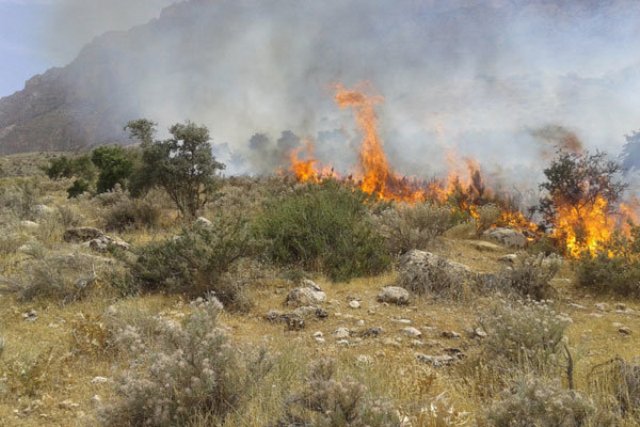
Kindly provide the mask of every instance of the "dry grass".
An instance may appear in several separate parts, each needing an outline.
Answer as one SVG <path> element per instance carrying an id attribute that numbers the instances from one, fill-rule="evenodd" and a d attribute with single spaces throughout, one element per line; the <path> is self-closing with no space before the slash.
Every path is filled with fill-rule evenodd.
<path id="1" fill-rule="evenodd" d="M 481 339 L 469 337 L 464 331 L 476 325 L 477 317 L 495 302 L 495 296 L 485 295 L 458 302 L 417 299 L 407 306 L 384 305 L 375 300 L 380 287 L 395 283 L 396 275 L 392 272 L 376 277 L 355 279 L 347 283 L 333 283 L 322 277 L 312 277 L 327 294 L 327 301 L 323 306 L 330 315 L 325 319 L 307 319 L 305 330 L 287 331 L 284 324 L 267 322 L 262 318 L 270 309 L 287 310 L 283 305 L 287 292 L 295 285 L 285 280 L 268 276 L 251 285 L 247 292 L 255 304 L 248 313 L 223 313 L 220 319 L 233 343 L 267 347 L 275 362 L 274 368 L 252 393 L 242 411 L 229 415 L 224 425 L 234 427 L 262 427 L 274 422 L 281 416 L 287 397 L 301 390 L 309 363 L 320 358 L 332 358 L 338 361 L 337 379 L 351 377 L 364 385 L 372 397 L 389 398 L 402 415 L 412 417 L 413 427 L 450 426 L 473 426 L 493 398 L 481 393 L 483 376 L 489 371 L 462 369 L 481 349 Z M 0 356 L 0 426 L 77 426 L 96 425 L 97 405 L 94 396 L 107 403 L 115 397 L 115 380 L 130 368 L 131 358 L 126 353 L 114 350 L 109 344 L 110 327 L 123 324 L 149 325 L 152 317 L 159 316 L 180 321 L 193 309 L 179 296 L 149 295 L 120 299 L 105 281 L 82 300 L 63 305 L 45 299 L 22 303 L 14 293 L 0 293 L 0 339 L 4 339 L 4 350 Z M 570 265 L 564 265 L 552 283 L 558 294 L 553 308 L 573 319 L 566 332 L 574 363 L 575 388 L 581 393 L 593 397 L 598 407 L 608 385 L 595 385 L 589 380 L 592 367 L 618 356 L 630 362 L 640 354 L 640 302 L 592 296 L 574 287 L 574 274 Z M 433 242 L 433 252 L 482 272 L 494 272 L 504 268 L 498 258 L 513 251 L 502 247 L 494 251 L 481 250 L 470 239 L 476 239 L 474 229 L 450 232 Z M 64 183 L 48 183 L 38 202 L 54 207 L 63 206 L 74 211 L 85 225 L 102 226 L 105 208 L 88 199 L 66 200 Z M 114 234 L 135 245 L 142 245 L 177 235 L 181 227 L 173 211 L 165 210 L 157 229 L 133 229 Z M 19 230 L 19 244 L 36 241 L 46 253 L 68 253 L 73 248 L 60 239 L 63 220 L 57 218 L 48 228 L 54 232 Z M 10 243 L 0 253 L 0 276 L 11 279 L 24 278 L 23 263 L 30 258 Z M 467 357 L 456 366 L 435 368 L 416 360 L 415 352 L 440 356 L 449 348 L 459 348 Z M 341 345 L 332 333 L 342 326 L 354 331 L 349 346 Z M 402 330 L 409 325 L 422 331 L 419 348 Z M 358 334 L 375 326 L 385 330 L 379 337 L 357 339 Z M 37 320 L 28 322 L 22 315 L 33 309 L 37 311 Z M 461 333 L 461 338 L 444 338 L 444 330 Z M 607 302 L 609 309 L 603 313 L 593 306 L 600 302 Z M 321 331 L 326 341 L 318 344 L 312 335 Z M 621 324 L 631 329 L 630 336 L 617 332 Z M 0 185 L 13 185 L 15 177 L 0 179 Z M 640 426 L 640 422 L 628 420 L 620 424 L 626 427 Z M 360 309 L 349 308 L 349 300 L 360 300 Z M 616 303 L 625 303 L 627 311 L 615 311 Z M 97 377 L 109 378 L 108 382 L 93 381 Z M 398 319 L 408 319 L 412 324 L 399 323 Z M 9 385 L 13 392 L 2 393 Z M 195 425 L 206 426 L 205 419 Z"/>

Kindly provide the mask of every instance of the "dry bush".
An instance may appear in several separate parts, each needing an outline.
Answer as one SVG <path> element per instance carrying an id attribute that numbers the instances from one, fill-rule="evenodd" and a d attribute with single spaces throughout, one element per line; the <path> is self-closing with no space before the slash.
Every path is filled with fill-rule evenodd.
<path id="1" fill-rule="evenodd" d="M 372 399 L 368 394 L 367 387 L 351 378 L 340 380 L 333 379 L 336 373 L 336 361 L 331 359 L 320 359 L 312 364 L 303 389 L 298 393 L 293 395 L 286 401 L 285 416 L 275 424 L 278 427 L 315 426 L 322 427 L 395 427 L 400 426 L 400 418 L 387 401 L 379 399 Z"/>
<path id="2" fill-rule="evenodd" d="M 414 250 L 401 257 L 397 285 L 406 289 L 418 295 L 428 295 L 433 297 L 459 299 L 465 295 L 465 284 L 474 279 L 474 274 L 465 266 L 429 252 Z"/>
<path id="3" fill-rule="evenodd" d="M 16 179 L 12 184 L 0 186 L 0 210 L 3 216 L 10 214 L 19 219 L 26 220 L 34 219 L 35 213 L 35 208 L 41 195 L 41 191 L 36 179 L 32 178 L 27 178 L 23 179 Z"/>
<path id="4" fill-rule="evenodd" d="M 477 213 L 476 224 L 477 234 L 480 235 L 487 230 L 497 223 L 501 215 L 501 211 L 499 207 L 493 204 L 489 204 L 481 206 L 477 209 Z"/>
<path id="5" fill-rule="evenodd" d="M 62 255 L 49 255 L 43 254 L 43 258 L 31 259 L 24 266 L 26 273 L 26 279 L 21 280 L 21 285 L 16 289 L 19 293 L 19 298 L 23 301 L 30 301 L 36 299 L 54 300 L 64 304 L 84 298 L 95 284 L 100 275 L 111 268 L 112 260 L 79 253 Z"/>
<path id="6" fill-rule="evenodd" d="M 399 204 L 384 210 L 375 219 L 381 233 L 385 239 L 389 251 L 393 254 L 403 254 L 412 249 L 425 249 L 432 243 L 435 238 L 441 235 L 457 223 L 458 219 L 450 206 L 443 206 L 430 203 L 422 203 L 413 205 Z"/>
<path id="7" fill-rule="evenodd" d="M 523 257 L 520 257 L 512 267 L 504 270 L 497 274 L 490 277 L 493 284 L 485 283 L 496 290 L 521 297 L 525 297 L 537 300 L 549 299 L 556 296 L 555 290 L 550 283 L 553 278 L 558 272 L 561 266 L 561 259 L 554 257 L 546 257 L 542 254 Z"/>
<path id="8" fill-rule="evenodd" d="M 592 370 L 589 376 L 590 382 L 589 386 L 593 395 L 597 397 L 604 407 L 608 408 L 611 412 L 621 417 L 631 419 L 640 424 L 640 361 L 628 362 L 621 358 L 615 358 L 607 362 L 596 366 Z"/>
<path id="9" fill-rule="evenodd" d="M 8 396 L 13 398 L 20 397 L 35 397 L 40 396 L 44 388 L 51 380 L 52 374 L 53 354 L 51 348 L 34 356 L 16 356 L 10 359 L 0 358 L 0 397 Z"/>
<path id="10" fill-rule="evenodd" d="M 105 426 L 164 426 L 187 425 L 195 420 L 206 419 L 210 425 L 221 425 L 229 414 L 240 410 L 250 396 L 251 391 L 270 369 L 270 364 L 264 352 L 254 354 L 235 348 L 228 340 L 223 330 L 216 325 L 221 306 L 215 299 L 201 306 L 182 324 L 171 321 L 162 321 L 155 342 L 145 342 L 142 336 L 133 327 L 125 332 L 128 336 L 125 340 L 136 344 L 130 344 L 139 352 L 138 360 L 123 378 L 117 389 L 118 401 L 101 409 L 99 419 Z"/>
<path id="11" fill-rule="evenodd" d="M 479 323 L 487 334 L 482 343 L 483 356 L 486 361 L 509 370 L 514 367 L 541 372 L 556 372 L 563 366 L 565 330 L 571 322 L 568 318 L 555 312 L 549 303 L 545 301 L 515 301 L 499 300 L 492 308 L 479 317 Z"/>
<path id="12" fill-rule="evenodd" d="M 575 391 L 563 389 L 558 381 L 553 381 L 532 377 L 524 377 L 514 382 L 509 389 L 504 391 L 497 400 L 485 413 L 490 426 L 499 427 L 578 427 L 589 425 L 595 412 L 595 408 L 592 402 Z M 601 427 L 605 424 L 596 424 Z"/>
<path id="13" fill-rule="evenodd" d="M 108 208 L 104 216 L 105 228 L 108 230 L 124 231 L 132 229 L 149 228 L 153 228 L 158 226 L 161 215 L 161 209 L 147 198 L 141 199 L 136 199 L 126 198 L 116 203 Z"/>

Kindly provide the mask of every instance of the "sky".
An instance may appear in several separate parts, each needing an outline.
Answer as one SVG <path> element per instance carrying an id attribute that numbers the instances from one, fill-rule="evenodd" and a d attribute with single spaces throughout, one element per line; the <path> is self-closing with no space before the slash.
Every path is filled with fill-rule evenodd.
<path id="1" fill-rule="evenodd" d="M 25 81 L 34 75 L 42 73 L 53 66 L 64 66 L 74 58 L 82 47 L 94 37 L 110 30 L 125 30 L 135 25 L 144 23 L 157 16 L 162 8 L 176 0 L 0 0 L 0 97 L 7 96 L 23 88 Z M 110 7 L 95 7 L 98 3 Z"/>

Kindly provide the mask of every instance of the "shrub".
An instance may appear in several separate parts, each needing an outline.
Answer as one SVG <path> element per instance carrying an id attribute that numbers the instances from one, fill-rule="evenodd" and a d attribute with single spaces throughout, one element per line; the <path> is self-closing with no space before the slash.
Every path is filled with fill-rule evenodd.
<path id="1" fill-rule="evenodd" d="M 376 218 L 381 233 L 384 237 L 389 251 L 393 254 L 403 254 L 412 249 L 424 249 L 437 237 L 456 224 L 457 219 L 450 206 L 440 206 L 430 203 L 424 203 L 413 205 L 398 205 L 385 210 Z"/>
<path id="2" fill-rule="evenodd" d="M 376 274 L 387 268 L 390 262 L 384 246 L 384 239 L 375 228 L 369 217 L 366 206 L 367 196 L 357 190 L 346 187 L 334 181 L 327 181 L 321 184 L 300 187 L 294 192 L 281 198 L 267 207 L 257 222 L 257 235 L 269 241 L 268 254 L 271 259 L 278 264 L 288 266 L 297 265 L 306 269 L 326 273 L 333 281 L 346 280 L 357 276 Z"/>
<path id="3" fill-rule="evenodd" d="M 475 278 L 471 271 L 465 266 L 428 252 L 415 250 L 406 254 L 400 259 L 397 285 L 419 295 L 427 294 L 435 297 L 454 298 L 462 298 L 465 294 L 466 284 Z"/>
<path id="4" fill-rule="evenodd" d="M 546 257 L 542 254 L 536 256 L 531 256 L 519 258 L 513 267 L 500 272 L 497 276 L 497 281 L 496 286 L 499 290 L 536 300 L 541 300 L 550 298 L 554 296 L 554 289 L 550 283 L 551 279 L 556 275 L 560 268 L 562 260 L 557 257 Z"/>
<path id="5" fill-rule="evenodd" d="M 79 178 L 74 180 L 72 186 L 67 189 L 68 198 L 76 198 L 86 192 L 89 192 L 91 188 L 91 183 L 81 178 Z"/>
<path id="6" fill-rule="evenodd" d="M 585 253 L 578 261 L 577 268 L 577 285 L 583 287 L 599 292 L 609 292 L 623 296 L 630 297 L 640 297 L 640 259 L 635 256 L 616 255 L 611 256 L 603 251 L 594 256 Z"/>
<path id="7" fill-rule="evenodd" d="M 493 427 L 578 427 L 585 426 L 595 412 L 595 408 L 589 400 L 575 391 L 563 389 L 558 382 L 529 377 L 525 377 L 518 380 L 507 390 L 503 392 L 499 398 L 486 412 L 487 419 Z"/>
<path id="8" fill-rule="evenodd" d="M 210 425 L 221 425 L 231 412 L 239 411 L 248 398 L 251 391 L 270 369 L 270 363 L 263 351 L 254 357 L 232 346 L 221 328 L 216 326 L 218 314 L 221 308 L 220 303 L 212 300 L 200 307 L 181 325 L 173 321 L 162 321 L 156 343 L 143 343 L 140 336 L 136 337 L 135 329 L 128 330 L 125 334 L 141 343 L 138 366 L 149 365 L 146 369 L 131 369 L 123 378 L 117 389 L 118 401 L 101 409 L 99 418 L 105 426 L 163 426 L 186 425 L 196 419 L 207 419 Z"/>
<path id="9" fill-rule="evenodd" d="M 379 399 L 373 399 L 367 396 L 367 388 L 362 384 L 350 378 L 335 381 L 336 365 L 335 359 L 321 359 L 310 366 L 310 371 L 305 382 L 305 386 L 301 392 L 293 395 L 288 399 L 285 409 L 285 416 L 275 425 L 279 427 L 308 426 L 340 427 L 344 426 L 361 427 L 394 427 L 400 425 L 400 418 L 388 403 Z"/>
<path id="10" fill-rule="evenodd" d="M 486 360 L 502 365 L 508 369 L 512 366 L 527 368 L 531 368 L 539 372 L 556 369 L 561 366 L 564 334 L 566 329 L 570 323 L 569 319 L 555 312 L 547 301 L 509 301 L 501 300 L 479 319 L 479 323 L 488 335 L 482 342 L 482 349 Z"/>
<path id="11" fill-rule="evenodd" d="M 130 152 L 119 146 L 105 146 L 94 149 L 91 156 L 91 161 L 100 169 L 96 186 L 97 193 L 101 193 L 113 190 L 117 184 L 126 189 L 127 181 L 133 171 L 134 163 Z"/>
<path id="12" fill-rule="evenodd" d="M 148 227 L 152 228 L 158 225 L 161 214 L 161 209 L 150 201 L 145 199 L 125 199 L 109 208 L 105 214 L 105 229 L 112 230 L 123 231 L 129 229 Z"/>
<path id="13" fill-rule="evenodd" d="M 214 218 L 211 226 L 198 227 L 190 230 L 185 229 L 179 236 L 160 243 L 153 243 L 140 250 L 139 257 L 132 269 L 133 278 L 144 291 L 162 291 L 174 293 L 185 293 L 191 296 L 201 296 L 208 292 L 214 292 L 223 303 L 230 308 L 246 307 L 246 299 L 243 287 L 229 281 L 225 275 L 237 260 L 243 257 L 250 256 L 254 248 L 253 241 L 247 221 L 239 217 L 232 218 L 219 216 Z"/>
<path id="14" fill-rule="evenodd" d="M 48 299 L 62 302 L 64 304 L 82 299 L 94 285 L 98 277 L 98 273 L 102 273 L 106 265 L 107 261 L 97 257 L 78 253 L 69 255 L 53 255 L 31 260 L 26 264 L 27 280 L 18 288 L 20 300 L 29 301 L 36 299 Z"/>
<path id="15" fill-rule="evenodd" d="M 20 219 L 33 219 L 35 214 L 35 207 L 38 203 L 38 200 L 41 195 L 41 191 L 39 187 L 38 182 L 34 179 L 19 179 L 12 185 L 0 186 L 0 210 L 3 215 L 11 214 Z"/>
<path id="16" fill-rule="evenodd" d="M 71 159 L 63 156 L 51 160 L 48 166 L 43 169 L 46 174 L 50 179 L 72 178 L 73 177 L 82 178 L 87 181 L 91 181 L 94 179 L 96 171 L 95 166 L 88 155 L 82 155 Z"/>
<path id="17" fill-rule="evenodd" d="M 43 388 L 51 379 L 51 366 L 53 362 L 52 348 L 33 356 L 17 356 L 10 359 L 0 359 L 0 396 L 4 394 L 20 397 L 38 397 L 42 392 Z"/>
<path id="18" fill-rule="evenodd" d="M 477 234 L 480 235 L 491 227 L 497 223 L 501 215 L 501 211 L 499 207 L 493 204 L 489 204 L 481 206 L 477 209 L 476 225 Z"/>

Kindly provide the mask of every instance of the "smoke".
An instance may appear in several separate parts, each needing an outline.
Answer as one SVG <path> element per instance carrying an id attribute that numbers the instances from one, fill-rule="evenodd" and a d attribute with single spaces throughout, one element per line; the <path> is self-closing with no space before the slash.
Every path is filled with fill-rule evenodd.
<path id="1" fill-rule="evenodd" d="M 548 153 L 540 153 L 541 140 L 566 140 L 570 128 L 588 149 L 597 147 L 615 153 L 624 144 L 624 135 L 640 126 L 640 60 L 632 54 L 640 43 L 640 2 L 629 0 L 596 1 L 506 0 L 393 1 L 349 0 L 302 1 L 286 0 L 191 0 L 166 8 L 158 20 L 109 46 L 124 63 L 115 74 L 126 89 L 113 94 L 115 108 L 155 120 L 163 127 L 187 118 L 209 126 L 215 143 L 227 145 L 229 155 L 245 157 L 245 168 L 228 172 L 269 172 L 286 163 L 286 151 L 297 141 L 313 139 L 320 160 L 346 170 L 354 159 L 359 136 L 351 113 L 333 105 L 333 87 L 338 82 L 350 87 L 362 81 L 368 81 L 385 100 L 378 108 L 382 136 L 393 167 L 404 174 L 425 177 L 443 174 L 448 167 L 446 157 L 453 152 L 458 158 L 473 157 L 497 179 L 516 185 L 530 186 L 540 174 Z M 65 0 L 57 15 L 56 25 L 93 6 L 100 11 L 100 25 L 124 24 L 123 15 L 134 21 L 169 0 L 136 3 Z M 59 35 L 74 40 L 94 32 L 94 25 L 85 23 Z"/>

